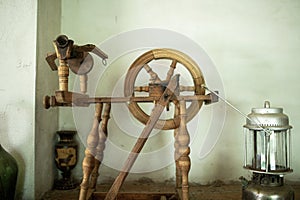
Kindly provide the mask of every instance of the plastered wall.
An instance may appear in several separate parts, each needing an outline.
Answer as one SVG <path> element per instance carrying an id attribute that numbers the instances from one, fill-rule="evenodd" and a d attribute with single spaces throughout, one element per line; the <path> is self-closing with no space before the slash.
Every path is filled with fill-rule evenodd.
<path id="1" fill-rule="evenodd" d="M 290 118 L 290 122 L 293 126 L 293 146 L 292 155 L 294 173 L 286 178 L 298 182 L 300 174 L 300 161 L 297 157 L 299 136 L 298 131 L 299 111 L 298 95 L 299 87 L 298 81 L 300 41 L 299 39 L 300 25 L 299 15 L 300 5 L 298 1 L 242 1 L 228 0 L 198 1 L 194 0 L 182 1 L 178 0 L 172 1 L 165 0 L 161 1 L 142 0 L 122 1 L 78 1 L 64 0 L 62 4 L 62 22 L 61 27 L 62 33 L 66 34 L 79 43 L 93 43 L 98 44 L 116 34 L 126 31 L 142 28 L 158 28 L 171 30 L 184 35 L 193 40 L 203 48 L 214 63 L 222 79 L 227 99 L 244 113 L 249 113 L 252 107 L 262 107 L 265 100 L 270 100 L 272 105 L 282 107 Z M 237 180 L 242 175 L 249 177 L 249 173 L 242 169 L 243 161 L 243 126 L 245 122 L 245 118 L 227 106 L 225 123 L 220 137 L 215 147 L 208 156 L 202 159 L 197 155 L 203 140 L 203 134 L 210 134 L 205 131 L 198 133 L 191 147 L 192 166 L 190 174 L 191 181 L 201 183 L 208 183 L 218 179 L 225 181 Z M 156 181 L 163 181 L 174 177 L 173 172 L 174 168 L 172 165 L 161 170 L 149 173 L 129 175 L 128 179 L 137 179 L 146 176 Z M 72 110 L 61 109 L 59 116 L 59 127 L 64 128 L 71 128 L 75 126 L 72 120 Z M 116 66 L 106 73 L 109 87 L 121 72 L 120 67 Z M 112 118 L 109 130 L 110 135 L 118 144 L 118 134 L 123 134 Z M 107 167 L 101 167 L 103 179 L 115 176 L 117 172 Z M 102 84 L 102 92 L 106 92 L 106 86 Z M 130 149 L 129 139 L 125 146 Z M 81 169 L 77 169 L 79 175 Z"/>
<path id="2" fill-rule="evenodd" d="M 16 199 L 39 199 L 41 195 L 52 188 L 53 180 L 57 175 L 53 160 L 53 146 L 55 139 L 55 132 L 58 128 L 58 114 L 57 110 L 46 111 L 42 105 L 42 97 L 47 93 L 53 92 L 56 87 L 57 81 L 56 75 L 51 73 L 44 59 L 47 52 L 52 50 L 51 41 L 60 31 L 60 1 L 36 1 L 32 0 L 20 1 L 8 1 L 4 0 L 0 2 L 0 56 L 1 76 L 0 80 L 1 84 L 0 91 L 1 95 L 0 108 L 0 143 L 8 152 L 12 154 L 17 161 L 19 169 L 16 192 Z"/>
<path id="3" fill-rule="evenodd" d="M 0 61 L 1 71 L 1 85 L 0 126 L 0 140 L 3 147 L 14 156 L 17 161 L 19 168 L 17 187 L 17 198 L 25 197 L 28 199 L 34 199 L 34 139 L 35 103 L 36 45 L 36 11 L 37 3 L 34 1 L 29 0 L 20 2 L 14 1 L 0 1 L 0 22 L 1 26 L 0 31 L 0 53 L 1 57 Z"/>

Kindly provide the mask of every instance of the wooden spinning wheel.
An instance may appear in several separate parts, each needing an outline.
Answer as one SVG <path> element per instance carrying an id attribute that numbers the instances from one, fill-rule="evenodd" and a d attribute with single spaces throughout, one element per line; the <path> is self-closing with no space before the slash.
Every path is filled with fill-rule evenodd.
<path id="1" fill-rule="evenodd" d="M 78 106 L 85 107 L 95 103 L 95 113 L 92 127 L 87 139 L 87 144 L 85 153 L 85 157 L 82 164 L 83 172 L 83 178 L 80 191 L 79 200 L 86 200 L 90 198 L 96 187 L 97 179 L 99 175 L 98 171 L 104 155 L 105 142 L 108 136 L 108 122 L 112 103 L 127 103 L 130 111 L 136 119 L 146 125 L 132 149 L 119 174 L 110 189 L 105 196 L 105 200 L 115 200 L 118 196 L 119 190 L 152 131 L 155 128 L 166 130 L 174 129 L 174 133 L 175 139 L 174 144 L 175 150 L 174 155 L 176 166 L 176 186 L 179 190 L 179 197 L 177 198 L 173 195 L 170 199 L 178 199 L 189 200 L 188 179 L 188 174 L 190 169 L 189 146 L 190 139 L 186 124 L 197 114 L 203 103 L 212 103 L 218 100 L 214 94 L 209 94 L 205 95 L 204 83 L 204 79 L 200 70 L 196 63 L 189 57 L 183 53 L 172 49 L 156 49 L 146 52 L 135 60 L 128 70 L 125 78 L 124 89 L 124 97 L 90 97 L 86 94 L 87 88 L 87 75 L 93 66 L 93 61 L 88 52 L 94 53 L 103 59 L 108 59 L 107 55 L 92 44 L 81 46 L 73 45 L 73 41 L 64 36 L 60 36 L 53 42 L 56 52 L 49 55 L 46 58 L 52 70 L 58 71 L 59 81 L 59 90 L 55 91 L 55 96 L 45 96 L 44 103 L 45 108 L 61 106 Z M 151 68 L 152 62 L 157 60 L 166 60 L 170 62 L 165 79 L 162 80 L 156 72 Z M 68 90 L 68 83 L 69 69 L 80 76 L 81 91 L 77 93 Z M 185 86 L 180 84 L 180 74 L 174 75 L 177 64 L 183 66 L 188 72 L 192 80 L 193 85 Z M 136 86 L 136 80 L 143 68 L 150 76 L 150 80 L 147 86 Z M 169 110 L 170 103 L 174 104 L 174 110 L 173 117 L 169 118 L 159 118 L 165 108 Z M 149 115 L 145 112 L 139 103 L 147 103 L 154 103 L 154 107 Z M 149 94 L 143 96 L 135 95 L 139 92 L 146 92 Z M 59 66 L 56 66 L 54 60 L 59 58 Z M 144 197 L 138 199 L 155 199 L 152 193 L 152 197 L 148 198 Z M 193 95 L 182 95 L 186 91 Z M 132 195 L 129 199 L 135 199 Z M 191 103 L 187 107 L 187 102 Z"/>
<path id="2" fill-rule="evenodd" d="M 175 68 L 178 63 L 182 64 L 189 72 L 193 80 L 194 85 L 189 87 L 183 86 L 177 88 L 181 91 L 176 91 L 175 95 L 180 96 L 179 92 L 186 91 L 193 91 L 195 95 L 204 95 L 205 91 L 201 86 L 204 82 L 204 79 L 200 70 L 196 63 L 189 57 L 181 52 L 171 49 L 155 49 L 145 53 L 135 60 L 128 70 L 125 80 L 124 87 L 124 93 L 126 97 L 134 96 L 134 91 L 144 91 L 149 92 L 149 96 L 158 97 L 162 94 L 166 85 L 170 80 L 174 73 Z M 166 59 L 172 61 L 168 72 L 165 80 L 161 80 L 155 72 L 153 72 L 150 66 L 151 61 L 156 60 L 160 60 L 162 59 Z M 137 102 L 130 102 L 128 107 L 130 111 L 135 117 L 137 119 L 145 125 L 149 119 L 149 115 L 144 112 Z M 178 127 L 180 120 L 178 115 L 173 118 L 164 120 L 159 119 L 155 127 L 160 129 L 167 130 L 174 129 Z M 141 87 L 135 86 L 135 82 L 137 77 L 139 73 L 143 68 L 149 73 L 151 77 L 150 82 L 148 87 Z M 198 112 L 202 106 L 203 100 L 199 100 L 197 101 L 193 101 L 187 109 L 187 122 L 191 120 Z"/>

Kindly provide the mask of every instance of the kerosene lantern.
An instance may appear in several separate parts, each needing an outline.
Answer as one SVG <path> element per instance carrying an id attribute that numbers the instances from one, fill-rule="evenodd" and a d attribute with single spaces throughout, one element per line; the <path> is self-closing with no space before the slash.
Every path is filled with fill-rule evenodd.
<path id="1" fill-rule="evenodd" d="M 245 159 L 244 168 L 253 171 L 252 179 L 248 184 L 243 187 L 242 198 L 244 200 L 294 200 L 294 192 L 290 186 L 284 184 L 284 175 L 293 171 L 292 170 L 290 164 L 291 155 L 290 154 L 290 141 L 291 143 L 290 129 L 292 128 L 289 124 L 288 116 L 284 114 L 282 108 L 274 108 L 270 107 L 270 103 L 266 101 L 263 108 L 253 108 L 251 113 L 247 116 L 246 125 L 244 125 L 245 137 Z"/>

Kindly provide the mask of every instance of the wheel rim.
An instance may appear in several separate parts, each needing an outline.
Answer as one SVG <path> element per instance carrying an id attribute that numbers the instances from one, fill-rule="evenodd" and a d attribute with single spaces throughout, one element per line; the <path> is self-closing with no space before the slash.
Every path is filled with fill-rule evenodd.
<path id="1" fill-rule="evenodd" d="M 153 60 L 157 60 L 164 59 L 175 61 L 185 67 L 189 72 L 193 80 L 194 88 L 194 95 L 204 95 L 205 91 L 201 86 L 204 82 L 204 79 L 199 67 L 190 57 L 183 53 L 179 51 L 171 49 L 155 49 L 147 52 L 142 55 L 135 60 L 128 70 L 125 78 L 124 89 L 124 93 L 125 97 L 130 97 L 135 95 L 134 92 L 135 82 L 137 77 L 139 73 L 144 67 L 144 65 L 149 63 Z M 137 102 L 130 102 L 128 105 L 129 110 L 137 120 L 144 124 L 146 124 L 149 118 L 149 115 L 143 111 L 143 109 L 139 106 Z M 169 119 L 159 119 L 155 127 L 155 128 L 165 130 L 175 129 L 179 126 L 180 120 L 179 115 Z M 202 100 L 197 101 L 193 101 L 187 109 L 187 122 L 191 120 L 198 112 L 203 104 Z"/>

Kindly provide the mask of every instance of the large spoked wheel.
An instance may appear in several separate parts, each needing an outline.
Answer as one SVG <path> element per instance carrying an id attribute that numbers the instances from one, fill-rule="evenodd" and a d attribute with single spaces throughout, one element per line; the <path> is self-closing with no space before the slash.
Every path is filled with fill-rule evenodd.
<path id="1" fill-rule="evenodd" d="M 172 77 L 175 70 L 176 65 L 180 64 L 186 68 L 191 76 L 193 80 L 193 86 L 184 86 L 180 85 L 180 92 L 189 91 L 193 93 L 192 95 L 204 95 L 205 91 L 201 86 L 204 82 L 204 79 L 199 67 L 190 57 L 183 53 L 176 50 L 170 49 L 155 49 L 145 53 L 136 59 L 129 69 L 126 75 L 124 86 L 124 93 L 126 97 L 136 96 L 136 92 L 140 92 L 142 90 L 136 90 L 136 88 L 143 88 L 135 86 L 136 80 L 138 76 L 142 69 L 144 69 L 148 72 L 151 77 L 152 82 L 165 82 Z M 170 68 L 166 76 L 166 80 L 161 81 L 158 74 L 153 71 L 151 67 L 151 62 L 162 59 L 171 61 L 169 68 Z M 141 107 L 137 102 L 131 102 L 127 105 L 130 111 L 136 119 L 145 124 L 148 122 L 149 116 Z M 164 130 L 176 129 L 179 126 L 180 120 L 179 116 L 177 116 L 167 119 L 159 119 L 155 127 L 156 128 Z M 187 108 L 186 115 L 187 113 L 187 121 L 189 121 L 197 114 L 201 107 L 204 101 L 200 100 L 198 101 L 193 101 Z M 150 92 L 146 88 L 143 92 Z"/>

